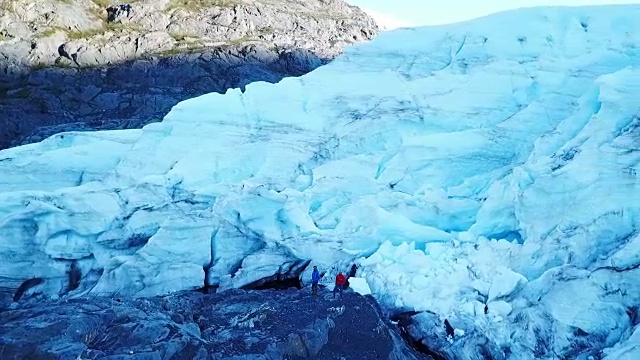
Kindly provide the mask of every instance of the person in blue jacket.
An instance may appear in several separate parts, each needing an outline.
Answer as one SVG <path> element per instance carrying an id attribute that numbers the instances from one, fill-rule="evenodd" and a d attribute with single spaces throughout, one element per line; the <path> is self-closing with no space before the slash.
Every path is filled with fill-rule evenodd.
<path id="1" fill-rule="evenodd" d="M 312 295 L 317 295 L 318 291 L 318 286 L 320 278 L 321 277 L 316 265 L 313 267 L 312 278 Z"/>

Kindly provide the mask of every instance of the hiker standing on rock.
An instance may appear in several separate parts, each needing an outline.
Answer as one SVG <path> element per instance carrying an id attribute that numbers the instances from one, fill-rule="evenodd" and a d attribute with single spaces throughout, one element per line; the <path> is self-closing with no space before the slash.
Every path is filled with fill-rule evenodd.
<path id="1" fill-rule="evenodd" d="M 312 278 L 312 295 L 317 295 L 318 291 L 318 284 L 321 277 L 316 265 L 313 267 Z"/>
<path id="2" fill-rule="evenodd" d="M 350 285 L 349 279 L 356 276 L 357 272 L 357 266 L 354 264 L 353 264 L 350 269 L 349 273 L 347 274 L 345 284 L 344 283 L 343 289 L 347 289 L 351 286 Z"/>
<path id="3" fill-rule="evenodd" d="M 450 339 L 450 341 L 453 341 L 455 336 L 455 331 L 454 329 L 449 322 L 448 319 L 445 319 L 444 321 L 444 325 L 447 336 L 447 339 Z"/>
<path id="4" fill-rule="evenodd" d="M 355 277 L 357 273 L 357 268 L 356 264 L 352 264 L 351 269 L 350 267 L 349 277 Z"/>
<path id="5" fill-rule="evenodd" d="M 336 276 L 335 284 L 333 292 L 333 298 L 335 298 L 336 292 L 339 292 L 340 298 L 342 298 L 343 288 L 346 281 L 346 279 L 342 272 L 338 272 L 340 273 Z"/>

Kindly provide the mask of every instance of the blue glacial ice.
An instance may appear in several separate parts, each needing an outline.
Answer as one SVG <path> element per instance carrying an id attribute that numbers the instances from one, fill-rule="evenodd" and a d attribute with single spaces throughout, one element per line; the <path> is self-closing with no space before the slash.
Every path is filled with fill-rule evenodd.
<path id="1" fill-rule="evenodd" d="M 523 9 L 447 26 L 402 29 L 383 33 L 371 43 L 354 46 L 334 62 L 300 78 L 288 78 L 277 84 L 253 83 L 246 90 L 200 96 L 177 104 L 163 120 L 138 130 L 58 134 L 40 143 L 0 151 L 0 292 L 6 296 L 105 294 L 148 296 L 204 286 L 243 287 L 269 277 L 295 275 L 310 261 L 325 269 L 356 260 L 372 294 L 390 310 L 425 312 L 422 331 L 429 334 L 433 316 L 449 320 L 462 336 L 441 351 L 459 359 L 481 358 L 486 349 L 496 358 L 529 359 L 576 358 L 639 359 L 638 328 L 640 317 L 640 105 L 640 6 Z M 77 288 L 68 288 L 69 264 L 78 265 L 83 278 Z"/>

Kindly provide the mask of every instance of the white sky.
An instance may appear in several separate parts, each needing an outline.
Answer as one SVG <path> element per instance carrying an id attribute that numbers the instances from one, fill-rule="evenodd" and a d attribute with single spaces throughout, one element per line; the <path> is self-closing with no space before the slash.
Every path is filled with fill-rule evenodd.
<path id="1" fill-rule="evenodd" d="M 462 21 L 487 15 L 493 13 L 516 8 L 538 6 L 572 6 L 626 4 L 640 4 L 640 0 L 507 0 L 346 0 L 351 3 L 371 12 L 375 19 L 377 14 L 391 22 L 396 22 L 395 26 L 413 26 L 442 24 Z"/>

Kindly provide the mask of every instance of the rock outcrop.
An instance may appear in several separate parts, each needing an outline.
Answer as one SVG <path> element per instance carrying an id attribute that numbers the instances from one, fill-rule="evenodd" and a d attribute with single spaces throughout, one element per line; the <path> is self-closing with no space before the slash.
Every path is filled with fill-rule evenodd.
<path id="1" fill-rule="evenodd" d="M 105 0 L 29 1 L 0 0 L 0 129 L 0 149 L 28 142 L 35 142 L 60 131 L 136 128 L 161 119 L 176 102 L 210 92 L 221 92 L 257 81 L 277 82 L 286 76 L 299 76 L 314 69 L 338 55 L 346 45 L 372 38 L 379 31 L 374 21 L 358 8 L 348 5 L 341 0 L 316 0 L 306 1 L 284 0 L 138 0 L 123 4 Z"/>
<path id="2" fill-rule="evenodd" d="M 125 358 L 130 359 L 346 359 L 428 359 L 407 346 L 391 323 L 385 319 L 373 298 L 345 292 L 343 300 L 331 301 L 331 295 L 315 296 L 294 290 L 284 291 L 246 291 L 235 290 L 221 294 L 207 295 L 191 292 L 145 299 L 117 299 L 97 297 L 75 299 L 53 302 L 40 302 L 0 313 L 0 345 L 3 359 L 79 359 Z"/>

